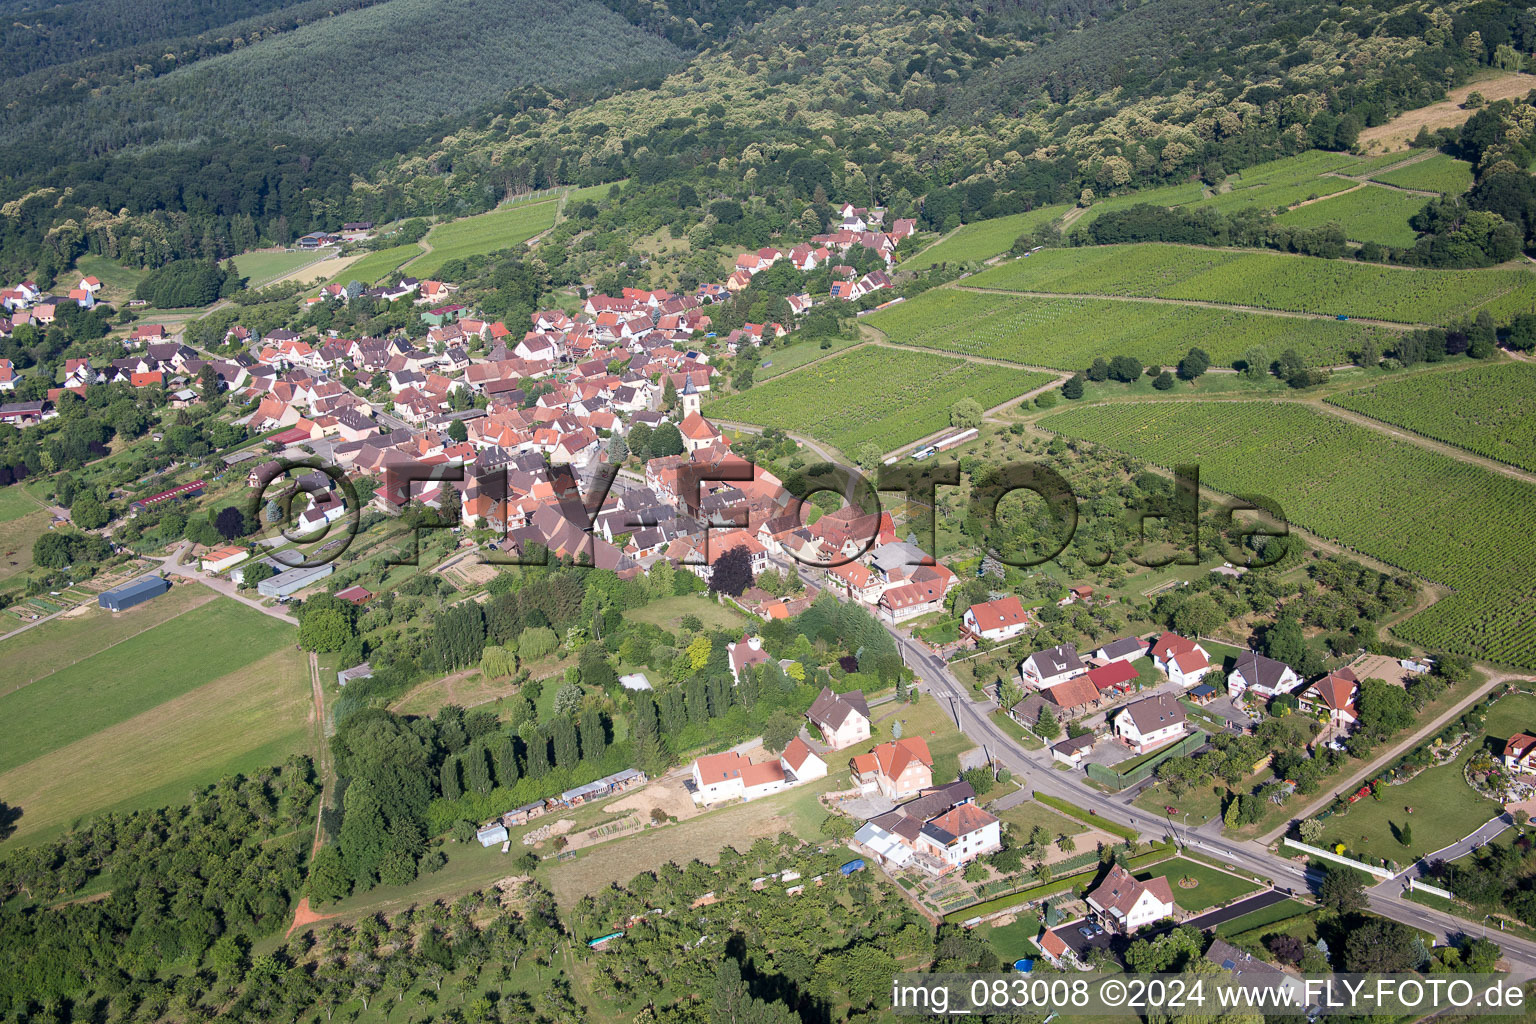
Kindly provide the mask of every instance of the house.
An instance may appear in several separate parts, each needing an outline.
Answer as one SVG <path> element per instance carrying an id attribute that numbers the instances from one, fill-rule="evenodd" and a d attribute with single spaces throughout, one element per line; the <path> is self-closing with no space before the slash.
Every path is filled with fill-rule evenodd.
<path id="1" fill-rule="evenodd" d="M 1048 962 L 1060 969 L 1075 967 L 1078 961 L 1075 953 L 1056 931 L 1051 929 L 1044 929 L 1033 941 Z"/>
<path id="2" fill-rule="evenodd" d="M 1517 733 L 1506 740 L 1502 753 L 1502 758 L 1506 767 L 1513 770 L 1531 771 L 1536 768 L 1536 736 L 1524 733 Z"/>
<path id="3" fill-rule="evenodd" d="M 1122 865 L 1114 864 L 1101 884 L 1087 895 L 1086 901 L 1091 912 L 1108 930 L 1127 936 L 1144 926 L 1174 916 L 1176 907 L 1168 880 L 1164 875 L 1143 882 L 1139 881 Z"/>
<path id="4" fill-rule="evenodd" d="M 334 596 L 338 599 L 360 607 L 374 596 L 372 592 L 361 586 L 355 585 L 336 592 Z"/>
<path id="5" fill-rule="evenodd" d="M 1171 681 L 1182 686 L 1192 686 L 1211 670 L 1208 652 L 1196 642 L 1166 631 L 1152 644 L 1151 651 L 1155 666 L 1166 674 Z"/>
<path id="6" fill-rule="evenodd" d="M 1103 663 L 1114 662 L 1130 662 L 1138 660 L 1147 654 L 1148 645 L 1141 638 L 1132 636 L 1117 639 L 1091 652 L 1090 657 Z"/>
<path id="7" fill-rule="evenodd" d="M 1020 668 L 1021 677 L 1026 687 L 1042 689 L 1084 673 L 1086 669 L 1073 644 L 1064 644 L 1031 655 L 1022 662 Z"/>
<path id="8" fill-rule="evenodd" d="M 732 799 L 748 801 L 780 791 L 789 785 L 782 764 L 778 760 L 753 763 L 733 750 L 722 754 L 704 756 L 697 759 L 692 766 L 692 797 L 697 804 L 709 805 Z"/>
<path id="9" fill-rule="evenodd" d="M 220 572 L 239 563 L 250 556 L 244 547 L 231 545 L 212 550 L 204 554 L 199 562 L 204 572 Z"/>
<path id="10" fill-rule="evenodd" d="M 786 747 L 780 757 L 780 762 L 784 769 L 798 781 L 805 781 L 827 777 L 829 770 L 828 763 L 815 753 L 800 737 L 796 736 Z"/>
<path id="11" fill-rule="evenodd" d="M 1002 642 L 1017 636 L 1028 627 L 1028 617 L 1018 596 L 1015 595 L 971 606 L 964 614 L 961 627 L 962 631 L 972 636 L 994 642 Z"/>
<path id="12" fill-rule="evenodd" d="M 1331 725 L 1341 728 L 1353 727 L 1359 717 L 1356 702 L 1359 690 L 1359 682 L 1352 670 L 1343 668 L 1330 673 L 1297 693 L 1298 702 L 1304 708 L 1318 714 L 1327 714 Z"/>
<path id="13" fill-rule="evenodd" d="M 916 843 L 918 851 L 934 857 L 950 868 L 962 867 L 979 857 L 1001 849 L 1000 820 L 971 801 L 957 805 L 930 820 L 922 827 Z"/>
<path id="14" fill-rule="evenodd" d="M 1184 708 L 1172 695 L 1159 693 L 1128 704 L 1114 716 L 1115 734 L 1137 753 L 1144 753 L 1177 739 L 1185 734 L 1187 718 Z"/>
<path id="15" fill-rule="evenodd" d="M 1101 698 L 1101 691 L 1087 675 L 1082 675 L 1042 689 L 1040 693 L 1049 702 L 1054 705 L 1068 718 L 1075 718 L 1085 713 L 1098 704 Z"/>
<path id="16" fill-rule="evenodd" d="M 932 757 L 922 737 L 908 737 L 879 745 L 869 753 L 849 759 L 855 783 L 866 790 L 876 789 L 888 798 L 899 799 L 916 795 L 922 790 L 932 787 Z"/>
<path id="17" fill-rule="evenodd" d="M 763 650 L 761 638 L 755 636 L 749 637 L 744 635 L 741 641 L 727 644 L 728 659 L 734 683 L 740 682 L 742 672 L 749 666 L 763 664 L 769 660 L 768 654 Z"/>
<path id="18" fill-rule="evenodd" d="M 819 729 L 825 742 L 834 750 L 841 750 L 870 738 L 870 719 L 868 706 L 861 691 L 852 691 L 842 694 L 835 694 L 825 686 L 806 714 L 807 719 Z"/>
<path id="19" fill-rule="evenodd" d="M 1204 954 L 1205 959 L 1217 965 L 1230 974 L 1234 983 L 1240 988 L 1256 990 L 1265 994 L 1255 998 L 1273 999 L 1284 995 L 1281 990 L 1289 989 L 1292 995 L 1286 998 L 1285 1005 L 1301 1008 L 1308 1005 L 1306 985 L 1303 979 L 1230 944 L 1221 938 L 1215 938 Z"/>
<path id="20" fill-rule="evenodd" d="M 1083 678 L 1091 681 L 1101 694 L 1129 694 L 1135 690 L 1134 681 L 1139 678 L 1139 674 L 1134 666 L 1128 661 L 1114 660 L 1088 671 Z"/>
<path id="21" fill-rule="evenodd" d="M 1299 675 L 1285 663 L 1264 656 L 1252 651 L 1244 651 L 1237 659 L 1234 667 L 1227 677 L 1228 695 L 1235 700 L 1247 693 L 1266 700 L 1284 693 L 1289 693 L 1300 685 L 1302 681 Z"/>

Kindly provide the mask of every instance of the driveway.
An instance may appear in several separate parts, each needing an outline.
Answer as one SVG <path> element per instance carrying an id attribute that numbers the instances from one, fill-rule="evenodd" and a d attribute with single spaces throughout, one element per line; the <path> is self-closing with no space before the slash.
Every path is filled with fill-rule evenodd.
<path id="1" fill-rule="evenodd" d="M 1291 898 L 1285 893 L 1273 888 L 1223 908 L 1216 908 L 1196 917 L 1185 920 L 1184 924 L 1203 929 L 1210 928 L 1284 901 Z"/>
<path id="2" fill-rule="evenodd" d="M 1083 935 L 1078 929 L 1097 927 L 1083 919 L 1059 925 L 1052 930 L 1083 960 L 1092 949 L 1110 949 L 1115 936 L 1107 930 L 1091 937 Z"/>
<path id="3" fill-rule="evenodd" d="M 1203 710 L 1212 715 L 1222 718 L 1230 725 L 1240 730 L 1250 727 L 1253 723 L 1253 718 L 1235 706 L 1230 698 L 1224 697 L 1205 704 Z"/>

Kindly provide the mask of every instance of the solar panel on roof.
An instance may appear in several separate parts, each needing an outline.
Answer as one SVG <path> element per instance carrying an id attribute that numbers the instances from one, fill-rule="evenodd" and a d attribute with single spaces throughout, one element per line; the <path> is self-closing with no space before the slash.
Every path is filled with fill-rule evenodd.
<path id="1" fill-rule="evenodd" d="M 1229 958 L 1222 961 L 1222 967 L 1228 971 L 1235 969 L 1235 962 Z"/>

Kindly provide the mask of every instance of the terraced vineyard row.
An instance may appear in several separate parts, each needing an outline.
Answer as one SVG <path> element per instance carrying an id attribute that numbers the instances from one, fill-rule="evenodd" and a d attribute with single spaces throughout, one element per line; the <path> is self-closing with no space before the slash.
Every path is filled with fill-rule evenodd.
<path id="1" fill-rule="evenodd" d="M 976 261 L 984 261 L 1007 251 L 1020 234 L 1035 230 L 1065 214 L 1071 207 L 1064 204 L 1039 208 L 1029 212 L 980 221 L 963 226 L 951 236 L 929 247 L 902 265 L 903 269 L 920 270 L 943 262 L 958 263 Z"/>
<path id="2" fill-rule="evenodd" d="M 1524 362 L 1480 366 L 1453 373 L 1431 373 L 1384 380 L 1374 385 L 1329 398 L 1333 404 L 1515 466 L 1536 472 L 1536 366 Z"/>
<path id="3" fill-rule="evenodd" d="M 1521 270 L 1420 270 L 1256 251 L 1245 252 L 1154 244 L 1134 244 L 1044 251 L 988 270 L 968 280 L 971 285 L 1009 290 L 1124 295 L 1211 301 L 1279 310 L 1363 317 L 1407 323 L 1447 324 L 1498 298 L 1503 305 L 1536 309 L 1536 274 Z"/>
<path id="4" fill-rule="evenodd" d="M 1193 346 L 1204 348 L 1216 366 L 1230 365 L 1254 345 L 1261 346 L 1274 358 L 1287 349 L 1295 349 L 1311 366 L 1345 363 L 1367 338 L 1381 349 L 1390 348 L 1394 331 L 1370 325 L 1160 303 L 1104 299 L 1042 298 L 939 288 L 870 316 L 865 321 L 885 333 L 892 342 L 1068 370 L 1085 368 L 1098 356 L 1133 355 L 1146 364 L 1172 365 Z"/>
<path id="5" fill-rule="evenodd" d="M 1157 464 L 1197 463 L 1204 483 L 1224 492 L 1265 494 L 1278 501 L 1292 522 L 1361 552 L 1453 588 L 1455 593 L 1395 629 L 1399 636 L 1422 645 L 1536 669 L 1536 617 L 1530 613 L 1536 598 L 1536 487 L 1311 410 L 1282 403 L 1224 402 L 1207 404 L 1130 404 L 1080 408 L 1046 417 L 1042 425 L 1068 435 L 1094 441 Z"/>
<path id="6" fill-rule="evenodd" d="M 734 420 L 804 432 L 833 445 L 850 458 L 858 456 L 857 447 L 872 440 L 885 452 L 948 426 L 950 407 L 962 397 L 972 397 L 988 409 L 1053 380 L 1052 375 L 874 346 L 854 350 L 782 376 L 738 394 L 710 403 L 703 412 L 711 419 Z"/>
<path id="7" fill-rule="evenodd" d="M 1418 234 L 1409 224 L 1409 219 L 1427 203 L 1426 197 L 1368 184 L 1353 191 L 1299 207 L 1278 217 L 1277 223 L 1298 228 L 1320 227 L 1330 223 L 1338 223 L 1348 239 L 1355 241 L 1371 241 L 1395 247 L 1412 246 Z"/>

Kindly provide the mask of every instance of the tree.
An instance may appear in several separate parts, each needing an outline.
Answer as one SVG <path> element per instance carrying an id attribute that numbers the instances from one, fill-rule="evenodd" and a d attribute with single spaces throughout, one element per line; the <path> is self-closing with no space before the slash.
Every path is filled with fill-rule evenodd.
<path id="1" fill-rule="evenodd" d="M 1061 727 L 1053 709 L 1046 707 L 1041 710 L 1036 725 L 1035 732 L 1046 740 L 1053 741 L 1061 735 Z"/>
<path id="2" fill-rule="evenodd" d="M 1061 391 L 1062 396 L 1069 400 L 1076 400 L 1082 398 L 1085 389 L 1083 373 L 1079 372 L 1075 374 L 1062 384 Z"/>
<path id="3" fill-rule="evenodd" d="M 70 508 L 71 519 L 76 526 L 86 530 L 98 529 L 108 522 L 109 517 L 105 508 L 97 499 L 93 491 L 87 490 L 78 495 Z"/>
<path id="4" fill-rule="evenodd" d="M 342 650 L 353 637 L 353 629 L 344 613 L 337 608 L 323 608 L 305 614 L 299 628 L 299 645 L 308 650 L 319 652 L 334 652 Z"/>
<path id="5" fill-rule="evenodd" d="M 737 545 L 722 553 L 715 562 L 709 580 L 710 592 L 723 593 L 733 597 L 739 596 L 753 581 L 750 555 L 744 545 Z"/>
<path id="6" fill-rule="evenodd" d="M 312 862 L 308 883 L 309 896 L 317 903 L 333 902 L 342 899 L 350 893 L 351 885 L 339 852 L 333 843 L 322 847 Z"/>
<path id="7" fill-rule="evenodd" d="M 669 422 L 664 422 L 653 430 L 649 442 L 648 450 L 650 458 L 656 458 L 681 454 L 685 449 L 681 435 L 676 425 Z"/>
<path id="8" fill-rule="evenodd" d="M 241 509 L 233 505 L 228 505 L 221 509 L 216 516 L 214 525 L 219 534 L 227 541 L 232 541 L 246 534 L 245 514 Z"/>
<path id="9" fill-rule="evenodd" d="M 1124 383 L 1130 383 L 1136 381 L 1143 373 L 1143 365 L 1133 357 L 1125 355 L 1119 355 L 1112 358 L 1108 365 L 1108 376 L 1112 379 Z"/>
<path id="10" fill-rule="evenodd" d="M 1210 359 L 1207 353 L 1201 348 L 1195 347 L 1190 349 L 1188 353 L 1178 364 L 1177 368 L 1179 377 L 1190 382 L 1204 374 L 1210 365 Z"/>
<path id="11" fill-rule="evenodd" d="M 1321 903 L 1341 916 L 1357 913 L 1365 908 L 1367 900 L 1361 873 L 1347 867 L 1335 866 L 1329 868 L 1319 888 L 1319 898 Z"/>
<path id="12" fill-rule="evenodd" d="M 555 696 L 553 707 L 555 714 L 563 716 L 575 715 L 580 710 L 584 697 L 584 693 L 580 685 L 566 683 L 560 687 Z"/>
<path id="13" fill-rule="evenodd" d="M 621 464 L 627 459 L 629 452 L 628 446 L 623 436 L 616 433 L 609 438 L 606 450 L 607 461 L 611 464 Z"/>
<path id="14" fill-rule="evenodd" d="M 1405 689 L 1391 685 L 1382 680 L 1371 678 L 1361 682 L 1358 703 L 1361 727 L 1376 738 L 1381 739 L 1401 731 L 1413 723 L 1413 704 Z"/>
<path id="15" fill-rule="evenodd" d="M 449 424 L 447 432 L 449 437 L 456 442 L 462 443 L 468 441 L 468 432 L 467 427 L 463 420 L 455 420 Z"/>
<path id="16" fill-rule="evenodd" d="M 1298 832 L 1303 842 L 1314 844 L 1321 839 L 1324 829 L 1322 822 L 1314 818 L 1302 820 L 1298 827 Z"/>
<path id="17" fill-rule="evenodd" d="M 769 717 L 763 728 L 763 745 L 771 753 L 781 753 L 798 734 L 799 721 L 780 708 Z"/>
<path id="18" fill-rule="evenodd" d="M 1244 377 L 1252 381 L 1262 380 L 1269 373 L 1270 359 L 1266 349 L 1255 345 L 1245 351 L 1242 361 L 1244 365 L 1242 371 Z"/>
<path id="19" fill-rule="evenodd" d="M 1347 971 L 1362 973 L 1396 973 L 1411 970 L 1420 964 L 1422 956 L 1414 930 L 1398 922 L 1377 918 L 1368 918 L 1348 931 L 1345 939 L 1344 966 Z"/>
<path id="20" fill-rule="evenodd" d="M 961 777 L 969 784 L 978 796 L 984 795 L 992 790 L 996 784 L 991 767 L 982 766 L 965 771 Z"/>
<path id="21" fill-rule="evenodd" d="M 1397 837 L 1400 844 L 1406 847 L 1412 846 L 1412 838 L 1411 823 L 1405 822 L 1397 831 Z"/>
<path id="22" fill-rule="evenodd" d="M 950 422 L 951 426 L 963 429 L 977 428 L 981 426 L 984 411 L 979 403 L 973 398 L 967 397 L 961 399 L 953 404 L 950 411 Z"/>
<path id="23" fill-rule="evenodd" d="M 1086 375 L 1088 380 L 1096 382 L 1102 382 L 1109 379 L 1109 365 L 1103 357 L 1096 357 L 1088 369 Z"/>
<path id="24" fill-rule="evenodd" d="M 1164 370 L 1153 379 L 1153 387 L 1158 390 L 1163 391 L 1171 390 L 1175 385 L 1174 377 L 1168 371 Z"/>

